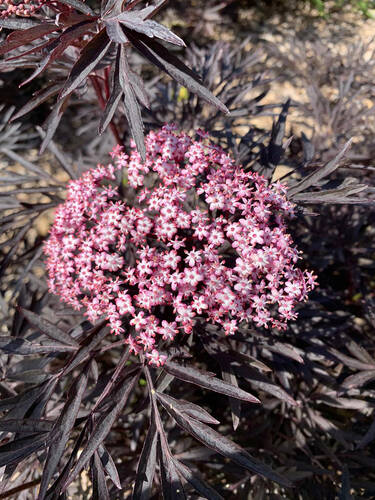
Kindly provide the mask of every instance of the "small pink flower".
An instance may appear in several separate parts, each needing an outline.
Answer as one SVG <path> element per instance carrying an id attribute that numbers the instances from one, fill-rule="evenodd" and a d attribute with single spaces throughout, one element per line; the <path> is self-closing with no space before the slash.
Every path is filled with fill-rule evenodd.
<path id="1" fill-rule="evenodd" d="M 146 353 L 145 355 L 150 365 L 154 365 L 158 367 L 162 366 L 165 362 L 168 356 L 160 354 L 156 349 L 152 349 L 151 353 Z"/>

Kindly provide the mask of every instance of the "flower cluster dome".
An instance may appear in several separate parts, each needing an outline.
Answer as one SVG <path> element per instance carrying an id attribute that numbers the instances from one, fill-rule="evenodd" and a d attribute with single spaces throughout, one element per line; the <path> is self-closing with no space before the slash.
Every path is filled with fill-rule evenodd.
<path id="1" fill-rule="evenodd" d="M 255 173 L 247 172 L 220 148 L 206 142 L 202 134 L 200 140 L 194 140 L 184 133 L 178 133 L 173 126 L 166 126 L 157 132 L 150 132 L 146 138 L 147 157 L 144 164 L 134 147 L 129 156 L 118 146 L 111 152 L 113 163 L 87 171 L 80 179 L 69 182 L 67 200 L 57 208 L 55 219 L 45 246 L 50 290 L 76 309 L 84 308 L 90 322 L 102 317 L 107 319 L 113 333 L 125 335 L 125 341 L 134 353 L 144 353 L 151 364 L 162 365 L 166 357 L 159 352 L 160 344 L 172 340 L 178 335 L 191 333 L 197 320 L 220 326 L 227 335 L 234 334 L 242 322 L 252 323 L 260 327 L 286 328 L 286 321 L 296 317 L 294 310 L 296 303 L 305 299 L 316 283 L 312 273 L 300 270 L 296 265 L 299 255 L 286 228 L 285 219 L 293 215 L 293 205 L 287 200 L 285 187 L 278 183 L 269 185 L 265 178 Z"/>

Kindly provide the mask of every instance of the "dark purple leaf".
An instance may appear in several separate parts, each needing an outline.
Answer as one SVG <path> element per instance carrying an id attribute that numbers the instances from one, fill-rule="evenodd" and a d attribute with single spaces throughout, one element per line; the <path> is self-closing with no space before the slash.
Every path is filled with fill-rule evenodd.
<path id="1" fill-rule="evenodd" d="M 128 381 L 121 384 L 116 396 L 118 400 L 116 404 L 114 404 L 108 413 L 104 413 L 97 421 L 92 432 L 89 437 L 88 441 L 81 454 L 78 460 L 65 483 L 63 489 L 66 489 L 73 479 L 78 475 L 81 470 L 91 458 L 94 453 L 102 443 L 110 431 L 115 421 L 125 405 L 127 400 L 131 393 L 139 377 L 139 372 L 137 375 L 133 377 Z"/>
<path id="2" fill-rule="evenodd" d="M 60 122 L 62 116 L 67 105 L 70 95 L 63 100 L 60 100 L 55 106 L 45 122 L 43 126 L 46 132 L 42 143 L 40 149 L 40 155 L 44 152 L 52 138 Z"/>
<path id="3" fill-rule="evenodd" d="M 237 374 L 244 378 L 253 386 L 257 389 L 263 391 L 272 395 L 278 399 L 291 405 L 295 407 L 298 403 L 282 388 L 264 375 L 255 370 L 248 366 L 244 365 L 237 366 L 233 366 L 233 368 Z"/>
<path id="4" fill-rule="evenodd" d="M 232 421 L 233 425 L 233 429 L 236 430 L 238 426 L 240 421 L 241 411 L 241 403 L 239 399 L 229 397 L 229 404 L 230 402 Z M 236 376 L 233 372 L 231 365 L 222 363 L 221 366 L 223 380 L 227 382 L 236 387 L 238 387 L 238 384 Z"/>
<path id="5" fill-rule="evenodd" d="M 52 345 L 46 345 L 34 344 L 25 339 L 10 337 L 0 337 L 0 349 L 8 354 L 26 355 L 30 355 L 38 353 L 65 352 L 75 350 L 74 346 L 65 346 L 59 343 Z"/>
<path id="6" fill-rule="evenodd" d="M 290 487 L 292 486 L 291 482 L 286 478 L 280 475 L 268 466 L 263 464 L 253 457 L 245 450 L 238 445 L 201 422 L 199 422 L 192 418 L 186 418 L 182 413 L 166 404 L 160 399 L 159 399 L 167 411 L 183 429 L 206 446 L 214 450 L 218 453 L 230 459 L 240 466 L 245 468 L 252 472 L 262 475 L 267 478 L 278 483 L 283 486 Z"/>
<path id="7" fill-rule="evenodd" d="M 373 363 L 373 357 L 367 352 L 365 348 L 361 346 L 352 340 L 346 345 L 346 346 L 349 352 L 353 355 L 360 361 L 364 362 L 365 363 Z"/>
<path id="8" fill-rule="evenodd" d="M 78 379 L 74 382 L 69 391 L 68 398 L 50 436 L 53 442 L 49 449 L 44 468 L 38 498 L 39 500 L 43 499 L 48 488 L 49 483 L 52 478 L 54 473 L 63 454 L 67 443 L 70 437 L 70 433 L 75 423 L 81 403 L 81 401 L 87 385 L 87 374 L 83 371 Z"/>
<path id="9" fill-rule="evenodd" d="M 30 18 L 19 17 L 15 18 L 14 17 L 12 18 L 0 19 L 0 28 L 12 29 L 17 30 L 26 30 L 30 28 L 30 27 L 34 27 L 40 25 L 40 23 L 38 20 Z"/>
<path id="10" fill-rule="evenodd" d="M 208 373 L 194 368 L 180 365 L 171 361 L 167 361 L 164 366 L 165 371 L 178 378 L 187 382 L 192 383 L 205 388 L 209 390 L 224 394 L 228 396 L 243 400 L 252 403 L 260 403 L 259 399 L 243 390 L 232 385 L 220 379 L 215 377 Z"/>
<path id="11" fill-rule="evenodd" d="M 48 34 L 50 34 L 60 29 L 53 23 L 42 23 L 44 24 L 39 24 L 25 30 L 15 31 L 9 34 L 5 41 L 0 44 L 0 55 L 3 55 L 18 47 L 23 46 L 31 42 Z"/>
<path id="12" fill-rule="evenodd" d="M 44 392 L 48 390 L 48 381 L 41 384 L 17 395 L 0 401 L 0 411 L 12 410 L 14 408 L 21 409 L 25 409 L 24 414 L 31 406 Z"/>
<path id="13" fill-rule="evenodd" d="M 108 452 L 101 444 L 98 448 L 98 453 L 103 466 L 106 473 L 118 489 L 122 489 L 121 483 L 117 469 L 115 464 L 111 456 Z"/>
<path id="14" fill-rule="evenodd" d="M 110 123 L 117 108 L 123 93 L 119 78 L 120 66 L 120 56 L 121 48 L 119 48 L 117 53 L 116 60 L 113 73 L 113 80 L 112 84 L 111 93 L 107 102 L 101 118 L 98 131 L 101 135 Z"/>
<path id="15" fill-rule="evenodd" d="M 171 76 L 172 78 L 192 92 L 196 94 L 210 104 L 216 107 L 225 113 L 230 113 L 225 105 L 200 83 L 200 81 L 196 74 L 189 69 L 186 65 L 159 43 L 141 34 L 135 36 L 131 31 L 124 27 L 125 33 L 134 47 L 145 57 L 151 62 Z"/>
<path id="16" fill-rule="evenodd" d="M 197 471 L 192 472 L 191 469 L 184 464 L 175 459 L 174 458 L 174 463 L 177 470 L 182 476 L 185 480 L 189 482 L 198 493 L 199 493 L 205 498 L 212 500 L 223 500 L 223 497 L 220 495 L 212 488 L 206 483 Z"/>
<path id="17" fill-rule="evenodd" d="M 145 35 L 150 38 L 156 37 L 172 44 L 173 44 L 185 47 L 186 46 L 183 40 L 164 26 L 152 20 L 144 19 L 141 11 L 135 12 L 125 11 L 114 18 L 107 19 L 108 21 L 115 22 L 119 22 L 129 29 Z"/>
<path id="18" fill-rule="evenodd" d="M 185 500 L 186 496 L 178 473 L 169 451 L 162 446 L 159 439 L 158 446 L 159 464 L 160 468 L 161 484 L 163 496 L 163 500 Z"/>
<path id="19" fill-rule="evenodd" d="M 78 453 L 82 447 L 82 443 L 86 432 L 86 428 L 83 428 L 74 444 L 74 447 L 61 473 L 47 492 L 46 496 L 46 500 L 54 500 L 56 497 L 61 498 L 66 498 L 63 496 L 59 496 L 63 485 L 67 478 Z"/>
<path id="20" fill-rule="evenodd" d="M 44 334 L 49 337 L 64 344 L 72 346 L 78 346 L 78 343 L 70 336 L 62 330 L 55 325 L 44 318 L 33 312 L 23 308 L 19 308 L 22 314 L 29 322 L 33 326 L 38 329 Z"/>
<path id="21" fill-rule="evenodd" d="M 34 217 L 29 222 L 24 225 L 18 232 L 17 236 L 13 240 L 11 248 L 6 253 L 4 258 L 1 262 L 0 267 L 0 276 L 2 276 L 5 272 L 17 250 L 18 247 L 24 237 L 34 222 Z M 1 222 L 3 223 L 5 222 L 4 217 Z M 20 212 L 17 213 L 20 215 Z"/>
<path id="22" fill-rule="evenodd" d="M 88 336 L 85 340 L 83 344 L 77 352 L 72 358 L 66 365 L 62 375 L 65 376 L 73 370 L 80 364 L 85 360 L 92 350 L 96 348 L 99 343 L 101 342 L 108 332 L 105 320 L 96 326 L 87 333 Z"/>
<path id="23" fill-rule="evenodd" d="M 146 159 L 146 150 L 144 140 L 143 127 L 143 123 L 140 108 L 134 91 L 128 76 L 129 71 L 129 67 L 124 48 L 123 46 L 121 50 L 119 82 L 120 81 L 124 96 L 124 102 L 125 114 L 130 127 L 131 133 L 136 145 L 138 151 L 143 161 Z"/>
<path id="24" fill-rule="evenodd" d="M 52 428 L 53 422 L 48 420 L 26 419 L 10 419 L 7 418 L 0 420 L 0 431 L 22 434 L 23 433 L 36 433 L 49 432 Z"/>
<path id="25" fill-rule="evenodd" d="M 124 350 L 111 377 L 102 391 L 94 406 L 93 411 L 101 410 L 105 406 L 109 403 L 106 400 L 106 398 L 113 393 L 116 392 L 119 380 L 122 380 L 122 383 L 136 372 L 140 368 L 141 364 L 139 363 L 132 363 L 128 366 L 126 366 L 130 355 L 129 349 L 124 349 Z"/>
<path id="26" fill-rule="evenodd" d="M 45 432 L 41 435 L 33 435 L 14 440 L 0 446 L 0 465 L 1 467 L 26 458 L 33 453 L 41 448 L 45 446 L 48 440 L 48 436 Z"/>
<path id="27" fill-rule="evenodd" d="M 109 49 L 112 42 L 108 37 L 105 29 L 102 29 L 91 41 L 87 43 L 81 52 L 79 59 L 74 65 L 63 87 L 58 99 L 62 100 L 74 91 L 81 83 L 95 68 L 100 61 L 105 56 Z"/>
<path id="28" fill-rule="evenodd" d="M 51 97 L 55 95 L 59 92 L 61 88 L 61 84 L 53 84 L 43 89 L 35 94 L 33 98 L 31 99 L 14 114 L 10 120 L 11 122 L 23 116 L 47 100 Z"/>
<path id="29" fill-rule="evenodd" d="M 110 500 L 110 498 L 106 482 L 106 480 L 102 464 L 97 451 L 95 451 L 94 456 L 91 462 L 92 462 L 91 472 L 92 474 L 92 483 L 93 491 L 92 500 Z"/>
<path id="30" fill-rule="evenodd" d="M 345 156 L 351 145 L 352 141 L 353 140 L 349 140 L 344 147 L 336 157 L 324 166 L 313 172 L 304 178 L 299 182 L 288 189 L 288 195 L 292 200 L 295 195 L 307 189 L 312 186 L 316 185 L 321 179 L 328 176 L 339 167 L 341 159 Z"/>
<path id="31" fill-rule="evenodd" d="M 104 19 L 104 24 L 105 24 L 108 36 L 113 42 L 121 44 L 124 43 L 128 42 L 128 40 L 121 27 L 119 23 L 116 19 L 112 18 L 108 19 Z"/>
<path id="32" fill-rule="evenodd" d="M 285 132 L 287 114 L 290 104 L 290 99 L 288 99 L 284 105 L 276 123 L 273 123 L 272 127 L 271 136 L 267 147 L 262 146 L 261 150 L 260 161 L 268 170 L 267 177 L 271 174 L 270 169 L 272 172 L 280 162 L 284 154 L 283 140 Z"/>
<path id="33" fill-rule="evenodd" d="M 27 55 L 39 53 L 43 53 L 44 49 L 50 45 L 57 38 L 48 38 L 47 41 L 42 41 L 44 42 L 37 44 L 33 44 L 30 48 L 30 45 L 27 45 L 28 48 L 26 50 L 22 50 L 22 53 L 20 50 L 15 54 L 17 55 L 9 56 L 7 57 L 4 62 L 7 63 L 11 63 L 12 61 L 16 61 L 16 63 L 22 62 L 22 61 L 26 60 L 25 57 Z M 19 87 L 22 87 L 23 84 L 20 84 Z M 13 64 L 9 64 L 10 68 Z"/>
<path id="34" fill-rule="evenodd" d="M 304 363 L 303 359 L 297 351 L 290 345 L 285 343 L 285 344 L 278 342 L 276 342 L 272 344 L 267 344 L 266 349 L 272 352 L 275 352 L 288 358 L 292 359 L 297 362 L 300 363 Z"/>
<path id="35" fill-rule="evenodd" d="M 340 361 L 345 365 L 352 369 L 365 370 L 363 371 L 371 370 L 375 370 L 375 360 L 371 363 L 363 362 L 359 361 L 356 359 L 349 356 L 347 356 L 336 349 L 332 348 L 328 348 L 328 352 L 332 354 Z"/>
<path id="36" fill-rule="evenodd" d="M 219 424 L 220 422 L 214 418 L 205 410 L 199 406 L 195 404 L 185 400 L 181 399 L 176 399 L 168 395 L 157 392 L 157 397 L 165 404 L 175 408 L 182 413 L 186 415 L 208 424 Z"/>
<path id="37" fill-rule="evenodd" d="M 96 385 L 98 381 L 99 375 L 99 369 L 97 361 L 95 359 L 91 359 L 90 364 L 90 373 L 92 376 L 93 380 L 93 384 Z"/>
<path id="38" fill-rule="evenodd" d="M 155 423 L 152 422 L 144 442 L 137 468 L 136 476 L 132 498 L 134 500 L 147 500 L 151 497 L 153 480 L 156 466 L 157 442 L 158 435 L 156 431 Z"/>
<path id="39" fill-rule="evenodd" d="M 47 380 L 49 376 L 43 369 L 43 367 L 38 368 L 37 366 L 28 366 L 28 362 L 24 360 L 16 364 L 12 364 L 10 369 L 7 370 L 6 374 L 7 380 L 21 381 L 28 384 L 36 384 L 41 383 Z M 30 360 L 39 364 L 41 360 L 49 363 L 51 359 L 45 358 L 40 358 Z"/>
<path id="40" fill-rule="evenodd" d="M 129 80 L 132 87 L 137 98 L 146 108 L 150 109 L 150 104 L 148 96 L 142 80 L 138 74 L 137 74 L 129 68 Z"/>
<path id="41" fill-rule="evenodd" d="M 84 35 L 88 31 L 95 26 L 95 23 L 87 21 L 83 21 L 75 25 L 68 27 L 61 35 L 54 39 L 44 48 L 48 55 L 42 59 L 35 70 L 20 86 L 22 86 L 30 82 L 43 72 L 47 67 L 63 54 L 70 44 L 74 42 L 78 38 Z"/>
<path id="42" fill-rule="evenodd" d="M 94 16 L 95 14 L 87 4 L 78 0 L 59 0 L 61 3 L 69 6 L 74 8 L 80 12 L 82 12 L 82 13 L 90 16 Z"/>
<path id="43" fill-rule="evenodd" d="M 344 187 L 344 181 L 341 186 L 335 189 L 326 189 L 316 192 L 305 192 L 294 195 L 292 200 L 308 204 L 315 204 L 317 203 L 322 204 L 326 203 L 333 204 L 351 203 L 370 202 L 367 199 L 354 196 L 360 193 L 368 190 L 368 185 L 360 184 L 355 181 L 351 186 Z"/>

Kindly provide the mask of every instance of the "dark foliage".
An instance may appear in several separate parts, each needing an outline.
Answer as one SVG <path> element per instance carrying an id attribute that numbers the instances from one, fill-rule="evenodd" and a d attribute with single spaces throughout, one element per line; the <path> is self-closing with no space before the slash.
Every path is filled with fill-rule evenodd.
<path id="1" fill-rule="evenodd" d="M 171 52 L 166 49 L 158 40 L 181 46 L 185 45 L 181 38 L 151 19 L 166 2 L 158 0 L 155 5 L 135 11 L 138 1 L 116 2 L 102 2 L 98 13 L 79 0 L 61 2 L 52 10 L 46 10 L 32 18 L 4 19 L 0 21 L 0 26 L 16 30 L 11 32 L 0 46 L 0 55 L 6 56 L 0 69 L 6 71 L 16 68 L 35 68 L 31 75 L 21 83 L 21 87 L 38 77 L 49 68 L 58 72 L 58 78 L 37 93 L 13 116 L 13 120 L 21 117 L 48 99 L 57 95 L 57 102 L 45 123 L 46 134 L 41 147 L 42 153 L 52 138 L 73 93 L 83 87 L 88 79 L 95 90 L 102 113 L 99 128 L 99 134 L 110 124 L 118 107 L 122 103 L 131 132 L 141 156 L 145 156 L 141 111 L 139 103 L 148 108 L 148 98 L 141 78 L 129 67 L 128 52 L 132 46 L 144 57 L 179 83 L 221 110 L 227 112 L 225 106 L 201 84 L 199 77 Z M 113 123 L 112 128 L 117 142 L 122 142 L 121 135 Z"/>
<path id="2" fill-rule="evenodd" d="M 267 51 L 279 68 L 280 77 L 284 80 L 297 80 L 306 92 L 308 102 L 295 102 L 299 116 L 299 122 L 309 127 L 315 149 L 323 160 L 332 155 L 333 150 L 351 138 L 356 137 L 354 149 L 348 153 L 348 157 L 358 163 L 368 164 L 372 161 L 374 152 L 371 138 L 374 132 L 374 95 L 373 78 L 375 63 L 372 43 L 364 44 L 359 42 L 347 44 L 345 52 L 341 53 L 335 48 L 327 44 L 325 40 L 295 40 L 288 39 L 282 50 L 275 44 L 267 44 Z"/>
<path id="3" fill-rule="evenodd" d="M 308 499 L 351 498 L 352 493 L 370 499 L 375 493 L 373 465 L 375 364 L 374 360 L 373 231 L 371 168 L 353 155 L 346 120 L 333 121 L 344 107 L 327 106 L 327 118 L 338 125 L 327 147 L 316 135 L 289 138 L 286 131 L 291 102 L 262 105 L 272 82 L 259 73 L 260 53 L 247 53 L 243 46 L 232 47 L 219 43 L 206 50 L 193 46 L 188 53 L 188 65 L 202 74 L 203 87 L 186 67 L 144 30 L 157 29 L 157 34 L 176 42 L 169 30 L 125 16 L 124 30 L 117 21 L 105 24 L 108 35 L 95 35 L 88 44 L 69 53 L 57 73 L 64 76 L 56 92 L 74 92 L 86 79 L 103 90 L 104 68 L 91 78 L 90 70 L 77 85 L 76 63 L 82 78 L 82 53 L 90 53 L 93 65 L 109 37 L 119 48 L 110 55 L 112 91 L 108 98 L 101 125 L 106 126 L 121 99 L 133 117 L 138 116 L 138 103 L 144 96 L 141 81 L 129 68 L 124 48 L 129 43 L 184 86 L 157 77 L 145 86 L 151 106 L 144 116 L 147 129 L 174 120 L 187 130 L 204 128 L 247 169 L 256 170 L 272 181 L 281 166 L 289 169 L 282 179 L 289 184 L 289 196 L 300 208 L 292 230 L 307 262 L 319 275 L 320 289 L 300 308 L 298 320 L 285 332 L 245 328 L 233 337 L 225 337 L 221 330 L 200 323 L 185 344 L 170 348 L 168 362 L 158 370 L 126 352 L 122 340 L 109 334 L 105 323 L 92 324 L 48 294 L 43 272 L 42 246 L 45 235 L 37 226 L 63 198 L 65 182 L 103 158 L 104 145 L 99 143 L 91 123 L 82 132 L 88 140 L 72 153 L 39 129 L 32 135 L 26 121 L 7 123 L 14 110 L 4 108 L 0 132 L 2 158 L 1 189 L 0 292 L 5 328 L 0 339 L 0 413 L 0 465 L 4 467 L 0 497 L 22 499 L 105 498 L 273 498 Z M 206 87 L 232 112 L 227 117 L 195 97 Z M 94 19 L 87 6 L 76 1 L 79 23 Z M 272 130 L 251 123 L 262 115 L 274 117 Z M 76 106 L 80 113 L 89 113 L 93 104 L 83 96 Z M 61 42 L 69 26 L 63 25 L 48 43 Z M 47 147 L 45 155 L 37 158 L 32 152 L 41 139 Z M 58 52 L 52 44 L 46 58 Z M 300 108 L 305 115 L 316 108 Z M 134 136 L 140 127 L 132 124 Z M 121 115 L 115 124 L 121 128 Z"/>

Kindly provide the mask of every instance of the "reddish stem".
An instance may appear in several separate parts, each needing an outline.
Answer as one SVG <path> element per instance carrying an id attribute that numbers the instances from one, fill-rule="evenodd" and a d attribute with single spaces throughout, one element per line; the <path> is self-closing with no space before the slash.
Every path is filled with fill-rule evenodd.
<path id="1" fill-rule="evenodd" d="M 97 78 L 95 75 L 90 75 L 90 80 L 96 93 L 98 99 L 99 105 L 103 111 L 105 109 L 106 103 L 103 97 L 101 87 Z M 120 135 L 117 128 L 115 124 L 111 121 L 110 126 L 112 132 L 114 136 L 117 143 L 117 144 L 121 144 L 121 140 Z"/>

